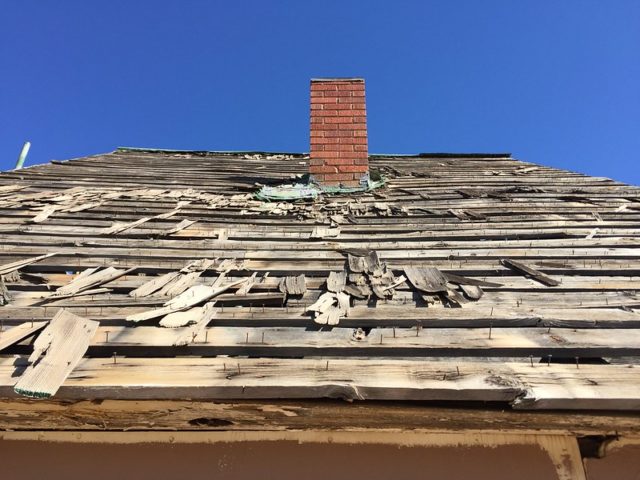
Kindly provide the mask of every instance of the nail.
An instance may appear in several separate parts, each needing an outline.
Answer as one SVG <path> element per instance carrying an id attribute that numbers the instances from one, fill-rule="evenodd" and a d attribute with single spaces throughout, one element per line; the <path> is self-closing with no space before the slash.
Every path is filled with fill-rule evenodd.
<path id="1" fill-rule="evenodd" d="M 550 366 L 552 355 L 548 355 L 548 361 L 547 365 Z"/>
<path id="2" fill-rule="evenodd" d="M 326 361 L 326 366 L 325 370 L 328 371 L 329 367 L 329 361 Z"/>
<path id="3" fill-rule="evenodd" d="M 460 371 L 458 366 L 456 364 L 457 375 L 460 376 Z"/>
<path id="4" fill-rule="evenodd" d="M 117 362 L 117 353 L 115 352 L 113 352 L 113 363 L 116 364 Z"/>
<path id="5" fill-rule="evenodd" d="M 579 357 L 576 356 L 575 359 L 576 364 L 576 368 L 580 369 L 579 368 Z"/>
<path id="6" fill-rule="evenodd" d="M 489 337 L 487 338 L 491 339 L 492 337 L 492 323 L 490 323 L 489 330 Z"/>
<path id="7" fill-rule="evenodd" d="M 530 355 L 529 357 L 530 359 L 531 367 L 535 366 L 533 364 L 533 355 Z"/>

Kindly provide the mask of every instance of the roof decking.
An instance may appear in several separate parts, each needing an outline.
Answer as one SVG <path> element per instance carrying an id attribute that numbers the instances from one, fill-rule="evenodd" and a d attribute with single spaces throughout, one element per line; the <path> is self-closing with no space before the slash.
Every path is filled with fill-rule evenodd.
<path id="1" fill-rule="evenodd" d="M 21 326 L 13 341 L 0 342 L 0 390 L 11 398 L 42 322 L 49 321 L 61 310 L 100 323 L 83 357 L 54 396 L 58 398 L 233 399 L 314 398 L 509 402 L 517 408 L 640 409 L 640 370 L 636 363 L 640 350 L 640 188 L 518 161 L 506 155 L 422 154 L 418 156 L 371 156 L 370 165 L 389 179 L 385 188 L 368 194 L 325 197 L 314 202 L 266 203 L 252 199 L 257 183 L 275 183 L 307 172 L 307 159 L 303 155 L 189 152 L 124 149 L 111 153 L 0 174 L 1 239 L 0 266 L 8 293 L 0 310 L 4 329 Z M 338 289 L 327 287 L 328 274 L 344 272 L 345 278 L 331 281 Z M 28 265 L 1 266 L 55 252 Z M 328 304 L 315 313 L 307 310 L 320 299 Z"/>

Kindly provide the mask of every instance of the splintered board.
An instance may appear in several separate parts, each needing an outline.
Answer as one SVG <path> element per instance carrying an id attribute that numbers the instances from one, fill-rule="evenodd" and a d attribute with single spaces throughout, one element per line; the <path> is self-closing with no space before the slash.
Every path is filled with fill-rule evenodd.
<path id="1" fill-rule="evenodd" d="M 386 177 L 385 189 L 292 203 L 264 202 L 254 199 L 255 184 L 274 184 L 308 172 L 308 159 L 301 155 L 237 154 L 125 150 L 0 174 L 0 271 L 8 290 L 9 303 L 0 308 L 3 393 L 12 397 L 48 358 L 57 359 L 52 344 L 36 366 L 28 366 L 26 358 L 40 348 L 53 316 L 80 317 L 63 351 L 73 355 L 41 377 L 48 385 L 24 389 L 61 398 L 176 398 L 239 399 L 336 398 L 378 400 L 502 401 L 521 409 L 637 409 L 640 348 L 640 189 L 622 183 L 517 161 L 506 155 L 468 155 L 372 156 L 369 165 Z M 310 308 L 329 293 L 352 297 L 330 325 L 316 323 Z"/>

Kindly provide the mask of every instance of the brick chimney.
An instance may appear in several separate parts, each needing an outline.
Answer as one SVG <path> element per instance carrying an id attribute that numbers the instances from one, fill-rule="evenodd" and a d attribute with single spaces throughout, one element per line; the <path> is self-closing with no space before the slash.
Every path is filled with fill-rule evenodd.
<path id="1" fill-rule="evenodd" d="M 323 186 L 358 187 L 365 184 L 368 179 L 368 154 L 364 79 L 356 78 L 311 79 L 310 150 L 310 166 L 309 171 L 313 179 Z"/>

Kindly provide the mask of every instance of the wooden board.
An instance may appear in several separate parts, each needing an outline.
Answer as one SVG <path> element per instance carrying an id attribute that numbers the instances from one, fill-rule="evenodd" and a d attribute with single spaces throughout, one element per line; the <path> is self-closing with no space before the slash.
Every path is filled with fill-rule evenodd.
<path id="1" fill-rule="evenodd" d="M 215 362 L 231 363 L 237 360 L 190 358 L 199 355 L 235 355 L 241 363 L 251 356 L 263 367 L 277 364 L 277 371 L 265 376 L 255 396 L 319 395 L 364 388 L 366 398 L 469 400 L 475 390 L 483 400 L 501 398 L 515 405 L 539 408 L 586 408 L 600 401 L 612 408 L 633 408 L 633 380 L 619 375 L 618 365 L 597 365 L 597 377 L 581 376 L 604 356 L 616 362 L 636 362 L 640 333 L 640 188 L 523 162 L 501 155 L 469 155 L 371 156 L 370 165 L 388 178 L 384 189 L 357 195 L 336 195 L 311 202 L 262 202 L 253 198 L 256 183 L 271 185 L 307 172 L 308 159 L 302 155 L 236 154 L 126 150 L 0 174 L 0 270 L 12 302 L 0 308 L 0 321 L 9 327 L 51 320 L 60 308 L 101 323 L 81 362 L 102 362 L 98 377 L 104 380 L 113 350 L 119 352 L 110 386 L 99 395 L 114 395 L 119 379 L 146 399 L 188 390 L 191 380 L 200 395 L 230 395 L 225 379 L 200 391 L 200 382 Z M 441 397 L 436 383 L 416 389 L 404 382 L 415 365 L 434 363 L 504 371 L 505 355 L 519 358 L 518 388 L 505 397 L 484 380 L 462 387 L 445 378 Z M 377 385 L 356 377 L 346 388 L 341 384 L 361 362 L 384 362 L 391 358 L 417 361 L 370 372 Z M 155 378 L 157 367 L 191 363 L 182 385 L 147 384 L 143 378 Z M 303 363 L 329 356 L 346 363 L 324 384 Z M 547 355 L 573 364 L 551 364 L 560 374 L 545 390 L 542 370 Z M 1 361 L 15 360 L 8 355 L 28 353 L 33 346 L 25 337 L 7 346 Z M 313 315 L 307 310 L 328 291 L 335 295 L 326 311 Z M 86 395 L 98 395 L 88 375 L 75 377 L 74 396 L 86 385 Z M 92 275 L 111 270 L 125 272 L 107 282 L 90 282 Z M 203 260 L 211 262 L 211 268 L 185 268 Z M 135 328 L 126 318 L 149 321 Z M 223 282 L 238 289 L 221 293 Z M 69 292 L 51 299 L 52 291 Z M 127 384 L 130 369 L 137 376 Z M 459 360 L 473 354 L 474 362 Z"/>
<path id="2" fill-rule="evenodd" d="M 34 350 L 28 359 L 29 365 L 20 376 L 14 387 L 15 392 L 29 397 L 44 398 L 54 395 L 60 386 L 82 358 L 88 347 L 90 341 L 98 326 L 98 322 L 93 321 L 82 318 L 61 309 L 34 342 Z"/>

